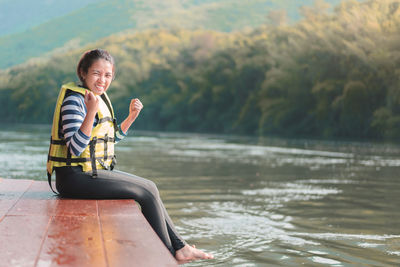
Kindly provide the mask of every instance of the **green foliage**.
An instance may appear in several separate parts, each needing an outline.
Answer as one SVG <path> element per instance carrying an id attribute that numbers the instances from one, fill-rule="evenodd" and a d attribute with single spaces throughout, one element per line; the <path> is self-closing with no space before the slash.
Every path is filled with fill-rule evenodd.
<path id="1" fill-rule="evenodd" d="M 200 1 L 176 0 L 172 1 L 156 0 L 127 0 L 99 1 L 87 0 L 79 2 L 75 0 L 65 1 L 44 1 L 18 0 L 1 0 L 0 16 L 4 22 L 0 28 L 0 34 L 7 31 L 15 33 L 0 37 L 0 47 L 4 48 L 0 52 L 0 68 L 7 68 L 24 62 L 33 57 L 41 57 L 49 54 L 55 54 L 61 50 L 67 50 L 77 48 L 113 34 L 127 30 L 134 30 L 138 31 L 155 28 L 167 28 L 206 29 L 228 32 L 245 28 L 258 26 L 265 22 L 268 12 L 279 9 L 288 14 L 291 21 L 295 21 L 299 19 L 298 6 L 312 4 L 313 0 L 246 0 L 214 0 Z M 24 12 L 15 12 L 15 10 L 29 10 L 28 14 Z M 329 0 L 329 2 L 336 3 L 340 0 Z M 25 21 L 32 27 L 29 29 Z M 55 18 L 55 14 L 61 15 Z"/>
<path id="2" fill-rule="evenodd" d="M 75 79 L 74 69 L 81 53 L 89 48 L 100 47 L 107 49 L 115 56 L 117 63 L 117 76 L 109 91 L 119 120 L 126 116 L 130 98 L 139 97 L 144 104 L 144 109 L 134 126 L 140 129 L 271 135 L 298 137 L 400 139 L 400 54 L 398 50 L 400 42 L 400 7 L 395 0 L 372 0 L 364 3 L 349 0 L 336 7 L 333 13 L 328 13 L 324 1 L 318 1 L 314 7 L 303 10 L 304 19 L 294 25 L 275 23 L 240 32 L 226 33 L 212 31 L 175 29 L 171 30 L 150 30 L 114 35 L 83 48 L 53 56 L 49 60 L 33 61 L 0 73 L 0 89 L 1 119 L 7 121 L 50 122 L 57 93 L 62 83 Z"/>
<path id="3" fill-rule="evenodd" d="M 377 122 L 383 118 L 390 118 L 397 115 L 399 106 L 396 98 L 399 82 L 398 69 L 399 59 L 395 43 L 399 44 L 399 28 L 400 10 L 397 1 L 370 1 L 363 3 L 352 1 L 345 2 L 338 6 L 333 14 L 323 13 L 324 5 L 322 1 L 312 8 L 305 8 L 303 13 L 305 17 L 302 21 L 293 27 L 276 27 L 270 34 L 273 49 L 277 54 L 276 64 L 266 73 L 266 78 L 261 88 L 261 107 L 263 111 L 260 127 L 261 133 L 294 136 L 347 137 L 356 138 L 394 138 L 398 126 L 396 120 L 389 124 Z M 374 112 L 384 107 L 393 113 Z"/>

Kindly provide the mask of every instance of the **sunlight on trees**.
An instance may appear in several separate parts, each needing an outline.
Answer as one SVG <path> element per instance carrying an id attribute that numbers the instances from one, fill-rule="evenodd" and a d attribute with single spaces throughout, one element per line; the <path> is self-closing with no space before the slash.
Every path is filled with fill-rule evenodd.
<path id="1" fill-rule="evenodd" d="M 146 106 L 137 124 L 138 129 L 271 135 L 299 137 L 400 139 L 400 4 L 393 0 L 371 0 L 366 2 L 344 1 L 329 13 L 329 6 L 323 1 L 317 1 L 313 7 L 304 7 L 302 11 L 304 18 L 296 24 L 288 26 L 284 12 L 277 11 L 266 14 L 270 22 L 255 29 L 229 33 L 201 30 L 165 29 L 151 30 L 114 35 L 82 48 L 52 56 L 50 60 L 39 60 L 15 67 L 0 73 L 0 85 L 1 103 L 7 109 L 2 109 L 2 118 L 7 121 L 32 122 L 50 122 L 54 102 L 61 84 L 75 79 L 74 69 L 81 53 L 89 48 L 100 47 L 108 50 L 115 56 L 117 63 L 117 78 L 110 89 L 110 94 L 119 118 L 126 114 L 129 97 L 140 97 Z"/>

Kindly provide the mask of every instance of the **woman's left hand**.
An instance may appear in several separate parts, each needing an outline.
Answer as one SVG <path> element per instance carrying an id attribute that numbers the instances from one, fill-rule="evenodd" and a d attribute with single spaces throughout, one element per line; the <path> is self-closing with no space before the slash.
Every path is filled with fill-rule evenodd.
<path id="1" fill-rule="evenodd" d="M 143 105 L 139 99 L 137 98 L 131 100 L 129 110 L 129 115 L 134 117 L 136 118 L 139 114 L 143 107 Z"/>
<path id="2" fill-rule="evenodd" d="M 132 124 L 136 119 L 143 107 L 143 105 L 139 99 L 137 98 L 131 100 L 129 108 L 129 114 L 127 118 L 121 123 L 121 129 L 123 133 L 127 133 L 128 130 Z"/>

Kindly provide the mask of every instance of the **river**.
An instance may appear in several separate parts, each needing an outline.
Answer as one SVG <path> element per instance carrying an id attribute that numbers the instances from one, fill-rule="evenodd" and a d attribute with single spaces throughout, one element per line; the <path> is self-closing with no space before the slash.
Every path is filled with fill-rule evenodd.
<path id="1" fill-rule="evenodd" d="M 151 179 L 159 186 L 160 192 L 168 210 L 182 236 L 191 244 L 214 254 L 215 260 L 190 263 L 184 266 L 399 266 L 400 260 L 400 146 L 393 144 L 280 139 L 276 138 L 251 138 L 216 135 L 146 132 L 132 131 L 128 137 L 117 145 L 118 169 Z M 0 177 L 9 178 L 46 180 L 45 167 L 48 148 L 50 126 L 15 125 L 0 129 Z"/>

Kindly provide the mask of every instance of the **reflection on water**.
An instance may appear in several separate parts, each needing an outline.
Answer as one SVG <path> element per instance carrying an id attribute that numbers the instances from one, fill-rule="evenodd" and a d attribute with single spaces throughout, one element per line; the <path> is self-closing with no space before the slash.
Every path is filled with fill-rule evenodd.
<path id="1" fill-rule="evenodd" d="M 134 132 L 117 146 L 118 168 L 154 180 L 159 186 L 162 197 L 177 227 L 188 242 L 213 253 L 217 257 L 213 261 L 190 263 L 185 266 L 397 266 L 400 262 L 400 231 L 399 222 L 400 186 L 398 180 L 400 161 L 400 146 L 381 144 L 300 140 L 239 138 L 220 136 Z M 19 127 L 0 131 L 0 177 L 45 179 L 45 167 L 50 127 Z"/>

